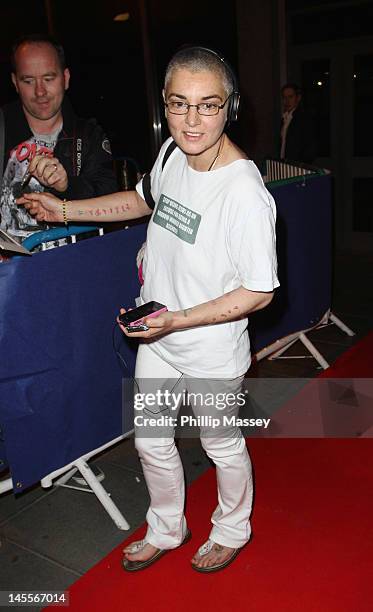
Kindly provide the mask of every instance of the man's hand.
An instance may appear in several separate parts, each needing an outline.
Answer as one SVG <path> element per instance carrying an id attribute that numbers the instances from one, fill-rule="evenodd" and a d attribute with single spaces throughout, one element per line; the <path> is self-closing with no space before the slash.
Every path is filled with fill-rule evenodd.
<path id="1" fill-rule="evenodd" d="M 53 222 L 64 222 L 63 216 L 62 201 L 52 194 L 46 193 L 32 192 L 34 193 L 25 193 L 16 201 L 18 205 L 24 206 L 32 216 L 33 216 L 39 221 L 43 221 L 48 223 Z"/>
<path id="2" fill-rule="evenodd" d="M 62 164 L 61 164 L 57 158 L 44 155 L 36 155 L 29 164 L 29 171 L 43 186 L 52 187 L 57 191 L 61 192 L 65 192 L 68 186 L 68 179 L 66 171 Z"/>
<path id="3" fill-rule="evenodd" d="M 162 336 L 174 330 L 173 320 L 174 321 L 173 312 L 168 311 L 156 317 L 145 317 L 140 321 L 150 329 L 148 331 L 136 332 L 131 333 L 127 331 L 127 328 L 116 318 L 119 325 L 124 334 L 128 337 L 150 339 Z M 124 314 L 127 311 L 124 309 L 120 309 L 120 314 Z"/>

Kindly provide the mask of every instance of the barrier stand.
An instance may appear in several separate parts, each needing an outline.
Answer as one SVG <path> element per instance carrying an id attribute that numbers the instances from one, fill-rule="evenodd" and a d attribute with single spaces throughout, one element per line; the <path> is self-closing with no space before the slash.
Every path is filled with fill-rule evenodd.
<path id="1" fill-rule="evenodd" d="M 256 331 L 254 318 L 252 327 L 254 342 L 257 346 L 256 359 L 297 359 L 314 358 L 322 369 L 328 369 L 329 363 L 306 335 L 312 330 L 320 329 L 328 325 L 335 324 L 350 337 L 356 334 L 331 311 L 331 242 L 332 228 L 330 171 L 301 163 L 267 158 L 264 179 L 265 184 L 276 200 L 278 215 L 277 239 L 278 245 L 280 280 L 283 274 L 284 286 L 279 288 L 280 298 L 270 313 L 261 320 Z M 307 355 L 284 356 L 284 353 L 299 340 L 308 351 Z M 317 242 L 311 239 L 313 232 L 318 236 Z M 265 328 L 266 323 L 270 333 Z"/>
<path id="2" fill-rule="evenodd" d="M 48 488 L 52 486 L 70 488 L 95 494 L 98 500 L 107 512 L 117 527 L 122 530 L 130 530 L 129 524 L 101 483 L 102 478 L 102 474 L 97 476 L 88 464 L 88 460 L 131 435 L 133 430 L 119 436 L 81 456 L 67 464 L 55 470 L 42 478 L 39 482 L 43 488 Z M 41 232 L 35 233 L 24 241 L 26 247 L 30 250 L 41 244 L 44 251 L 45 241 L 54 241 L 66 237 L 70 237 L 72 243 L 76 243 L 76 235 L 97 230 L 100 236 L 103 234 L 103 229 L 96 226 L 79 226 L 71 225 L 67 228 L 54 228 Z M 0 482 L 0 494 L 13 490 L 17 492 L 17 485 L 10 476 Z M 87 483 L 87 487 L 79 487 L 66 484 L 77 472 L 80 472 L 83 481 Z"/>
<path id="3" fill-rule="evenodd" d="M 298 331 L 280 339 L 268 346 L 262 349 L 256 353 L 257 362 L 266 357 L 270 360 L 283 359 L 299 359 L 314 358 L 325 371 L 330 365 L 309 339 L 306 334 L 310 331 L 323 328 L 329 325 L 335 324 L 344 332 L 350 336 L 354 336 L 355 332 L 351 329 L 329 310 L 328 310 L 322 318 L 316 325 L 304 330 Z M 299 340 L 306 348 L 311 355 L 305 355 L 283 356 L 284 353 L 294 344 Z"/>
<path id="4" fill-rule="evenodd" d="M 53 480 L 62 474 L 65 474 L 54 483 L 55 486 L 61 486 L 94 493 L 117 527 L 122 530 L 129 530 L 130 526 L 116 505 L 111 498 L 110 494 L 107 492 L 89 466 L 87 462 L 91 457 L 107 449 L 111 446 L 128 437 L 132 432 L 120 436 L 80 457 L 68 464 L 50 473 L 41 480 L 41 487 L 48 488 L 53 485 Z M 91 489 L 66 485 L 68 481 L 78 470 Z"/>
<path id="5" fill-rule="evenodd" d="M 108 513 L 118 528 L 122 530 L 129 530 L 130 526 L 97 477 L 87 463 L 92 456 L 108 448 L 129 435 L 127 434 L 117 438 L 102 446 L 84 455 L 67 465 L 49 474 L 40 481 L 43 488 L 51 488 L 53 479 L 68 470 L 66 474 L 60 478 L 55 482 L 55 486 L 62 486 L 82 491 L 94 493 L 99 501 Z M 97 228 L 97 226 L 78 226 L 72 225 L 68 228 L 60 228 L 38 233 L 29 238 L 31 244 L 27 245 L 32 248 L 39 244 L 44 248 L 46 240 L 54 240 L 57 238 L 71 237 L 72 243 L 76 243 L 76 235 L 94 230 L 99 230 L 99 235 L 103 235 L 103 228 Z M 66 484 L 78 470 L 90 488 L 70 486 Z"/>

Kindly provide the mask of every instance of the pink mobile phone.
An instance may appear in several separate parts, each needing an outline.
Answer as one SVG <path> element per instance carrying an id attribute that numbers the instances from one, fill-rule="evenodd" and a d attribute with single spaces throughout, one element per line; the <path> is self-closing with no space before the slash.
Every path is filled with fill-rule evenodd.
<path id="1" fill-rule="evenodd" d="M 120 322 L 127 327 L 137 326 L 142 325 L 142 319 L 146 317 L 156 317 L 163 312 L 167 312 L 167 307 L 159 302 L 151 301 L 139 307 L 120 315 L 119 318 Z"/>

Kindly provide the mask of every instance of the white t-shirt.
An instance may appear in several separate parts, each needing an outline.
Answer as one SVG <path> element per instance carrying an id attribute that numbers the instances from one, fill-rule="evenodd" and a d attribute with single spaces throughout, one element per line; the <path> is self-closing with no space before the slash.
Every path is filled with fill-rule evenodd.
<path id="1" fill-rule="evenodd" d="M 156 206 L 149 223 L 146 250 L 143 265 L 144 283 L 141 294 L 143 303 L 153 300 L 163 303 L 172 311 L 184 309 L 209 301 L 242 286 L 250 290 L 268 292 L 278 286 L 275 241 L 275 205 L 272 197 L 265 188 L 259 172 L 254 163 L 243 159 L 209 172 L 199 172 L 188 166 L 187 158 L 178 147 L 173 151 L 162 172 L 162 159 L 171 138 L 164 143 L 151 173 L 151 187 Z M 173 332 L 150 343 L 149 347 L 178 370 L 188 375 L 200 378 L 235 378 L 245 373 L 250 364 L 250 349 L 246 319 Z M 136 187 L 143 198 L 142 181 Z"/>

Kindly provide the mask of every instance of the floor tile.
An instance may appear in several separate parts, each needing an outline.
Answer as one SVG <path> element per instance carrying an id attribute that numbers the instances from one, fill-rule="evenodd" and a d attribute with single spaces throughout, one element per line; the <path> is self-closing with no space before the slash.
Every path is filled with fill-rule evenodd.
<path id="1" fill-rule="evenodd" d="M 21 512 L 25 512 L 28 507 L 29 507 L 42 497 L 49 494 L 51 490 L 42 488 L 37 484 L 27 490 L 26 491 L 16 495 L 11 491 L 0 495 L 0 525 L 11 517 Z"/>
<path id="2" fill-rule="evenodd" d="M 47 556 L 75 571 L 84 572 L 122 541 L 143 522 L 148 505 L 148 495 L 143 477 L 107 463 L 104 468 L 106 477 L 102 483 L 107 491 L 111 493 L 112 498 L 131 526 L 131 532 L 119 530 L 93 494 L 61 488 L 54 494 L 40 500 L 27 511 L 10 520 L 0 528 L 0 534 L 39 553 Z"/>
<path id="3" fill-rule="evenodd" d="M 2 539 L 0 549 L 0 565 L 1 569 L 0 586 L 0 590 L 12 590 L 35 591 L 45 592 L 46 591 L 57 591 L 66 590 L 71 583 L 78 579 L 79 574 L 71 571 L 48 560 L 11 542 Z M 1 608 L 1 610 L 9 610 L 23 612 L 26 610 L 32 612 L 40 611 L 40 606 L 12 606 L 7 608 Z"/>

